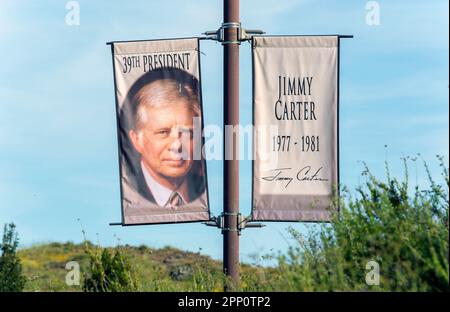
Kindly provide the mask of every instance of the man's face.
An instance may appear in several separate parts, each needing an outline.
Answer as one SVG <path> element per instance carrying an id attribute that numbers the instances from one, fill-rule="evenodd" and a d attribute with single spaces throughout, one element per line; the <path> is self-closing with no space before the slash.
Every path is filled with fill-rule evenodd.
<path id="1" fill-rule="evenodd" d="M 142 161 L 149 171 L 160 178 L 180 178 L 186 175 L 191 169 L 193 162 L 193 121 L 194 114 L 190 108 L 190 104 L 183 97 L 172 102 L 168 105 L 164 105 L 156 108 L 152 107 L 144 107 L 146 117 L 146 123 L 137 131 L 130 130 L 130 137 L 136 150 L 141 154 Z"/>

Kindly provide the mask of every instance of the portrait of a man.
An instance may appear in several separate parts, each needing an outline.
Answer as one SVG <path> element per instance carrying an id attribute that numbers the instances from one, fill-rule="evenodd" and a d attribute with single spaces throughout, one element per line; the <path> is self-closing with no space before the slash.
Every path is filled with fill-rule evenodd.
<path id="1" fill-rule="evenodd" d="M 122 171 L 123 195 L 130 207 L 135 207 L 139 209 L 152 208 L 160 212 L 195 211 L 203 211 L 207 210 L 205 163 L 203 159 L 195 159 L 194 154 L 195 149 L 201 148 L 201 139 L 194 138 L 194 127 L 199 127 L 201 118 L 201 105 L 199 83 L 194 76 L 180 69 L 172 68 L 163 68 L 146 73 L 133 84 L 128 93 L 120 115 L 120 125 L 122 157 Z"/>

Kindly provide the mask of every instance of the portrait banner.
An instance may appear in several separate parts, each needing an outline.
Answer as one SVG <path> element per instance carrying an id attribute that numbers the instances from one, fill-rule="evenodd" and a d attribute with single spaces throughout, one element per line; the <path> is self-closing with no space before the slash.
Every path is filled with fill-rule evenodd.
<path id="1" fill-rule="evenodd" d="M 300 221 L 329 222 L 332 212 L 337 210 L 334 200 L 338 189 L 338 88 L 339 36 L 254 36 L 252 42 L 253 79 L 254 147 L 253 175 L 252 220 L 267 221 Z"/>
<path id="2" fill-rule="evenodd" d="M 111 43 L 113 59 L 119 155 L 122 219 L 122 225 L 192 222 L 210 220 L 207 186 L 206 163 L 201 154 L 203 144 L 202 133 L 203 126 L 199 50 L 198 38 L 117 42 Z"/>

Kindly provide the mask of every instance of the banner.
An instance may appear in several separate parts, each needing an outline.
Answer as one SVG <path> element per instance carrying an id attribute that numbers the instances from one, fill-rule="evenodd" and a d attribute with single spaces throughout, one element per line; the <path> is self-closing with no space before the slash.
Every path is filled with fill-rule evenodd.
<path id="1" fill-rule="evenodd" d="M 252 219 L 270 221 L 330 221 L 332 203 L 338 184 L 338 54 L 339 38 L 335 36 L 289 36 L 277 37 L 259 36 L 253 38 L 253 101 L 255 133 L 254 138 L 255 158 L 253 164 L 253 196 Z"/>
<path id="2" fill-rule="evenodd" d="M 199 61 L 199 45 L 197 37 L 187 39 L 121 42 L 113 42 L 112 46 L 118 129 L 122 219 L 122 225 L 161 223 L 172 223 L 210 220 L 209 211 L 205 161 L 202 157 L 202 106 Z"/>

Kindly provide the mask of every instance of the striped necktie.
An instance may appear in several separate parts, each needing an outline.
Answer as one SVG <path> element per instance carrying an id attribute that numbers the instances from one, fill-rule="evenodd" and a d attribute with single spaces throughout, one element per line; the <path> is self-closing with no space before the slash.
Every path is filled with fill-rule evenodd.
<path id="1" fill-rule="evenodd" d="M 173 192 L 169 200 L 169 204 L 171 208 L 175 209 L 179 208 L 177 207 L 183 204 L 183 202 L 182 197 L 180 196 L 178 192 Z"/>

